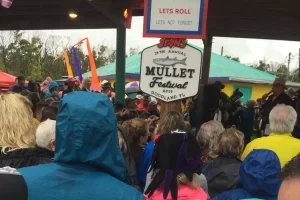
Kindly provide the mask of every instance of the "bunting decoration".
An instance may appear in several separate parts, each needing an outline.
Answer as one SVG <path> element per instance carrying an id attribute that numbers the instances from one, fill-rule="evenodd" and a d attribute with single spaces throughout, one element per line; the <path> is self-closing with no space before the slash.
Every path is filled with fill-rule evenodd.
<path id="1" fill-rule="evenodd" d="M 77 55 L 75 47 L 72 47 L 72 51 L 74 56 L 74 62 L 77 74 L 80 81 L 81 83 L 83 79 L 82 76 L 80 63 L 78 58 Z"/>

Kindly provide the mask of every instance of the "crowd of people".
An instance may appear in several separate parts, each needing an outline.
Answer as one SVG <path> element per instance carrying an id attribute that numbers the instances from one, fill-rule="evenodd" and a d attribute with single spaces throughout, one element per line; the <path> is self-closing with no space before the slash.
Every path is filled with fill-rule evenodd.
<path id="1" fill-rule="evenodd" d="M 288 200 L 300 198 L 298 187 L 300 183 L 300 140 L 291 134 L 297 130 L 297 119 L 296 105 L 285 91 L 285 83 L 276 78 L 273 85 L 273 94 L 269 98 L 265 94 L 261 103 L 250 100 L 244 106 L 237 103 L 242 94 L 238 90 L 230 101 L 233 105 L 227 115 L 215 111 L 218 117 L 202 124 L 198 131 L 194 131 L 197 125 L 196 104 L 195 98 L 185 100 L 182 112 L 171 110 L 163 114 L 160 111 L 161 101 L 146 94 L 128 95 L 123 104 L 114 101 L 114 89 L 108 81 L 102 81 L 102 93 L 92 92 L 90 79 L 86 78 L 81 82 L 74 78 L 68 78 L 64 87 L 60 86 L 48 76 L 42 83 L 30 82 L 26 86 L 24 76 L 18 76 L 15 85 L 10 88 L 10 92 L 0 94 L 0 180 L 0 199 L 37 200 L 80 200 L 84 199 L 161 200 L 236 200 L 245 199 Z M 250 141 L 259 112 L 265 120 L 265 136 Z"/>

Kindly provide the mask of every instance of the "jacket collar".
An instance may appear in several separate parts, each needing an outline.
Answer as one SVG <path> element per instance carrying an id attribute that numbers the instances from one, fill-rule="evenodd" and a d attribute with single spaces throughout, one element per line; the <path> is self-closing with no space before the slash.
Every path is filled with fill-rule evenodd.
<path id="1" fill-rule="evenodd" d="M 288 133 L 281 133 L 271 132 L 270 136 L 292 136 L 292 134 L 287 132 Z"/>

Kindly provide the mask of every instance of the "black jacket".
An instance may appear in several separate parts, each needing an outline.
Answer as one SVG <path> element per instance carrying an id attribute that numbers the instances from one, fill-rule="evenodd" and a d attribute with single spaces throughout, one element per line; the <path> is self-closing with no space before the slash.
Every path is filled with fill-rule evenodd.
<path id="1" fill-rule="evenodd" d="M 300 139 L 300 102 L 299 100 L 296 104 L 297 119 L 295 127 L 292 133 L 293 137 Z"/>
<path id="2" fill-rule="evenodd" d="M 66 90 L 63 90 L 63 92 L 62 96 L 63 96 L 74 91 L 71 87 L 68 86 Z"/>
<path id="3" fill-rule="evenodd" d="M 284 92 L 283 92 L 273 101 L 272 102 L 274 95 L 271 95 L 268 99 L 266 103 L 264 105 L 264 109 L 265 111 L 264 116 L 264 120 L 266 124 L 269 124 L 269 115 L 271 111 L 275 106 L 279 104 L 283 104 L 288 105 L 293 107 L 295 106 L 291 98 Z"/>
<path id="4" fill-rule="evenodd" d="M 215 197 L 217 195 L 222 193 L 223 192 L 231 190 L 236 189 L 236 188 L 240 181 L 240 177 L 239 174 L 241 161 L 239 159 L 231 157 L 223 156 L 222 156 L 213 160 L 204 167 L 203 173 L 205 176 L 207 180 L 208 187 L 208 191 L 211 198 Z"/>
<path id="5" fill-rule="evenodd" d="M 20 168 L 38 165 L 41 164 L 46 164 L 52 162 L 54 157 L 54 152 L 49 151 L 49 150 L 37 147 L 38 148 L 15 149 L 17 150 L 10 151 L 5 153 L 5 154 L 1 152 L 0 157 L 0 168 L 8 166 L 14 168 Z"/>
<path id="6" fill-rule="evenodd" d="M 23 177 L 19 172 L 12 168 L 6 167 L 4 168 L 0 168 L 0 194 L 1 200 L 27 200 L 28 198 L 28 191 L 26 183 Z"/>
<path id="7" fill-rule="evenodd" d="M 16 85 L 12 86 L 10 89 L 9 87 L 9 91 L 16 93 L 21 93 L 24 89 L 28 89 L 25 87 L 23 88 L 18 85 Z"/>

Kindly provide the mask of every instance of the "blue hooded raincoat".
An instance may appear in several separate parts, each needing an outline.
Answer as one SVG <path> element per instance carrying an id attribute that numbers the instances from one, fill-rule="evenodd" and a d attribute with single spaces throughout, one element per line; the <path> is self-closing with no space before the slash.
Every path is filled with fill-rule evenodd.
<path id="1" fill-rule="evenodd" d="M 52 93 L 50 92 L 52 88 L 57 87 L 57 93 L 59 90 L 58 91 L 59 84 L 58 86 L 57 82 L 53 81 L 51 81 L 49 85 L 49 89 L 47 93 L 46 91 L 45 98 L 48 98 L 52 96 Z M 58 96 L 57 94 L 57 98 L 60 99 L 62 99 Z"/>
<path id="2" fill-rule="evenodd" d="M 55 157 L 53 163 L 26 168 L 18 169 L 24 177 L 28 187 L 29 196 L 28 200 L 109 200 L 143 200 L 144 198 L 140 192 L 128 184 L 129 179 L 124 160 L 118 143 L 117 124 L 115 114 L 111 102 L 107 96 L 97 93 L 77 92 L 73 92 L 63 98 L 60 102 L 56 126 L 56 140 Z"/>
<path id="3" fill-rule="evenodd" d="M 281 183 L 279 176 L 281 169 L 280 162 L 278 157 L 273 151 L 261 149 L 252 151 L 245 159 L 241 165 L 240 172 L 240 183 L 242 189 L 238 189 L 222 193 L 211 200 L 230 200 L 253 199 L 276 200 Z"/>

